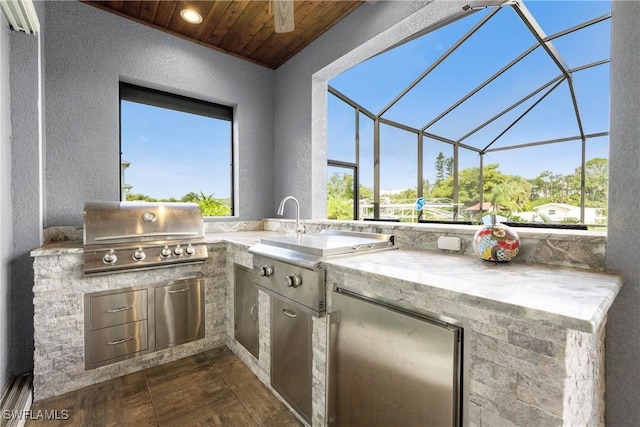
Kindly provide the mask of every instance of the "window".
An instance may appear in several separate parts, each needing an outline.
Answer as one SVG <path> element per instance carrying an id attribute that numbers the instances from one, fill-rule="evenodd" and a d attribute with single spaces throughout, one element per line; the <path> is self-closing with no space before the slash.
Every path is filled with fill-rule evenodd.
<path id="1" fill-rule="evenodd" d="M 198 204 L 204 217 L 233 216 L 233 185 L 232 136 L 233 108 L 132 85 L 120 83 L 120 177 L 121 201 L 139 200 L 169 202 L 192 202 Z"/>
<path id="2" fill-rule="evenodd" d="M 328 163 L 355 158 L 360 198 L 352 201 L 363 218 L 390 219 L 401 221 L 478 221 L 488 213 L 497 214 L 513 222 L 535 222 L 582 223 L 597 231 L 607 224 L 607 185 L 609 125 L 610 2 L 537 2 L 525 0 L 496 6 L 468 8 L 466 16 L 415 36 L 407 42 L 382 53 L 342 73 L 329 82 L 328 127 Z M 549 204 L 562 206 L 563 215 L 547 214 Z"/>

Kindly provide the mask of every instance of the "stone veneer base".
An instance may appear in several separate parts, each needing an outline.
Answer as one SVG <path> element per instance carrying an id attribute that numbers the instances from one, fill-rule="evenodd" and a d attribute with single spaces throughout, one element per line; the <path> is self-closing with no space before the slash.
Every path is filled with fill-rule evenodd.
<path id="1" fill-rule="evenodd" d="M 456 320 L 463 327 L 467 346 L 464 350 L 467 361 L 464 375 L 469 379 L 466 385 L 467 406 L 464 410 L 469 426 L 561 425 L 572 426 L 604 425 L 604 322 L 595 334 L 547 326 L 509 316 L 502 313 L 463 304 L 455 300 L 433 296 L 390 280 L 367 275 L 332 270 L 329 266 L 327 270 L 327 284 L 329 288 L 342 287 L 399 302 L 417 309 Z M 331 311 L 331 292 L 328 305 Z"/>
<path id="2" fill-rule="evenodd" d="M 159 365 L 226 344 L 227 340 L 225 325 L 225 301 L 226 285 L 225 268 L 226 244 L 209 245 L 210 257 L 204 264 L 95 276 L 84 276 L 82 272 L 82 254 L 55 254 L 34 257 L 34 380 L 34 400 L 40 400 L 153 366 Z M 200 340 L 136 357 L 85 372 L 84 353 L 84 316 L 83 297 L 85 293 L 153 284 L 165 283 L 169 280 L 203 274 L 205 276 L 205 338 Z"/>

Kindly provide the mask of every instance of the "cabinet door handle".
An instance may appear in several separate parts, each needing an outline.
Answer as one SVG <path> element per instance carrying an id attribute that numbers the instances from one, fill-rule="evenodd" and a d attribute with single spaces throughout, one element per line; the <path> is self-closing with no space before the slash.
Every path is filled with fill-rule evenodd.
<path id="1" fill-rule="evenodd" d="M 133 306 L 131 304 L 130 306 L 126 306 L 117 308 L 109 309 L 106 311 L 109 313 L 115 313 L 124 311 L 128 310 L 133 309 Z"/>
<path id="2" fill-rule="evenodd" d="M 110 341 L 106 344 L 111 345 L 115 345 L 123 343 L 134 339 L 134 337 L 132 336 L 130 337 L 114 341 Z"/>
<path id="3" fill-rule="evenodd" d="M 252 323 L 256 323 L 258 318 L 257 313 L 257 308 L 256 304 L 254 304 L 251 306 L 250 313 L 250 318 L 252 322 Z M 254 316 L 255 314 L 255 318 L 254 320 Z"/>
<path id="4" fill-rule="evenodd" d="M 282 310 L 284 315 L 292 318 L 296 318 L 297 316 L 297 314 L 296 313 L 292 311 L 287 309 L 284 309 Z"/>
<path id="5" fill-rule="evenodd" d="M 184 292 L 189 290 L 189 288 L 183 288 L 181 289 L 173 290 L 169 290 L 168 293 L 171 294 L 179 293 Z"/>

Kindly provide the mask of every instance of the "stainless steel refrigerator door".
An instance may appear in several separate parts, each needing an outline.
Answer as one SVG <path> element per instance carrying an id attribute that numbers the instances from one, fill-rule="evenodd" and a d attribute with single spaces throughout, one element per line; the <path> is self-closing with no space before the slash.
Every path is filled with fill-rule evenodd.
<path id="1" fill-rule="evenodd" d="M 460 426 L 461 359 L 460 355 L 461 329 L 451 325 L 435 322 L 349 295 L 333 292 L 331 314 L 329 380 L 329 426 Z"/>

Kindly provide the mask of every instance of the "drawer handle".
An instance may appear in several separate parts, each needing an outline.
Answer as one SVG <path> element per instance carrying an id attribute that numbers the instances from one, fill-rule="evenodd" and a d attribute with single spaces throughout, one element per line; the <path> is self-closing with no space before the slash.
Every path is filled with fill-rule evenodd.
<path id="1" fill-rule="evenodd" d="M 110 341 L 106 344 L 111 345 L 115 345 L 123 343 L 134 339 L 133 335 L 132 337 L 130 337 L 114 341 Z"/>
<path id="2" fill-rule="evenodd" d="M 296 313 L 292 311 L 287 309 L 284 309 L 282 310 L 284 315 L 292 318 L 296 318 L 297 316 L 297 314 Z"/>
<path id="3" fill-rule="evenodd" d="M 256 311 L 257 307 L 255 303 L 251 306 L 250 313 L 250 318 L 252 322 L 252 323 L 256 323 L 258 318 L 257 315 Z M 255 315 L 255 320 L 254 317 L 254 313 Z"/>
<path id="4" fill-rule="evenodd" d="M 179 293 L 184 292 L 189 290 L 189 288 L 181 288 L 183 289 L 173 290 L 169 290 L 168 293 L 171 294 Z"/>
<path id="5" fill-rule="evenodd" d="M 133 309 L 133 306 L 131 304 L 130 306 L 126 306 L 107 310 L 108 313 L 115 313 L 124 311 L 128 310 Z"/>

